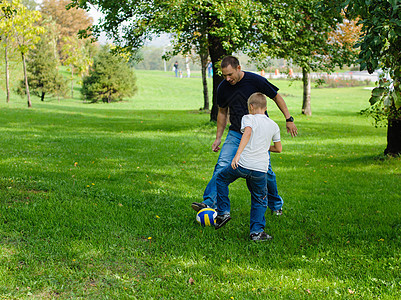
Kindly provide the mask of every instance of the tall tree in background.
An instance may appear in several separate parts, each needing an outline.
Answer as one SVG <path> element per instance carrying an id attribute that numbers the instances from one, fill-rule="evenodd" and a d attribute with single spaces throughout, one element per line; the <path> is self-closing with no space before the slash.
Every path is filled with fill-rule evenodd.
<path id="1" fill-rule="evenodd" d="M 7 1 L 2 1 L 0 4 L 0 32 L 1 44 L 4 48 L 5 66 L 6 88 L 6 102 L 8 103 L 10 100 L 9 67 L 9 57 L 10 49 L 12 50 L 13 48 L 9 46 L 13 43 L 12 36 L 13 32 L 12 21 L 13 16 L 17 13 L 15 3 Z"/>
<path id="2" fill-rule="evenodd" d="M 28 107 L 32 107 L 30 96 L 28 78 L 27 74 L 26 59 L 27 54 L 30 49 L 34 48 L 35 44 L 40 40 L 40 34 L 44 33 L 44 28 L 38 25 L 37 23 L 41 18 L 40 12 L 36 11 L 31 11 L 27 9 L 24 5 L 22 5 L 20 0 L 13 0 L 13 4 L 15 8 L 16 12 L 12 19 L 13 37 L 17 44 L 17 48 L 21 55 L 23 65 L 24 77 L 24 81 L 26 89 Z"/>
<path id="3" fill-rule="evenodd" d="M 69 38 L 73 38 L 77 36 L 80 30 L 84 30 L 92 26 L 93 20 L 84 9 L 75 8 L 67 10 L 67 6 L 72 2 L 69 0 L 43 0 L 41 6 L 40 6 L 42 14 L 49 16 L 54 20 L 57 25 L 58 32 L 59 34 L 57 44 L 57 48 L 61 59 L 65 59 L 62 54 L 62 50 L 64 45 Z M 85 44 L 82 39 L 81 44 Z"/>
<path id="4" fill-rule="evenodd" d="M 59 62 L 58 57 L 54 57 L 54 45 L 50 35 L 44 34 L 41 39 L 29 53 L 27 57 L 27 64 L 28 80 L 31 92 L 41 98 L 41 101 L 44 101 L 45 96 L 51 94 L 59 96 L 66 92 L 66 85 L 62 75 L 59 72 L 58 68 Z M 22 81 L 20 86 L 19 93 L 24 95 L 24 82 Z"/>
<path id="5" fill-rule="evenodd" d="M 333 71 L 336 66 L 343 67 L 341 66 L 353 63 L 355 52 L 351 44 L 344 40 L 340 43 L 334 40 L 330 34 L 338 29 L 339 23 L 342 23 L 342 14 L 338 11 L 329 11 L 323 12 L 318 10 L 318 4 L 320 0 L 284 0 L 279 2 L 268 0 L 261 0 L 265 4 L 263 14 L 265 18 L 262 23 L 257 24 L 258 36 L 262 43 L 256 43 L 256 50 L 254 47 L 249 55 L 258 56 L 259 60 L 269 57 L 282 58 L 290 60 L 294 63 L 302 68 L 304 92 L 303 95 L 302 114 L 308 115 L 312 115 L 311 104 L 311 72 L 316 70 Z M 268 29 L 273 27 L 277 30 L 272 31 Z"/>
<path id="6" fill-rule="evenodd" d="M 387 136 L 387 146 L 384 153 L 391 155 L 397 155 L 401 154 L 401 1 L 397 0 L 349 0 L 340 2 L 324 1 L 323 6 L 325 10 L 334 10 L 345 9 L 347 15 L 351 18 L 360 17 L 359 23 L 362 25 L 362 34 L 358 44 L 361 50 L 359 54 L 359 62 L 362 70 L 366 68 L 370 74 L 379 68 L 383 70 L 383 75 L 379 81 L 379 86 L 372 91 L 372 96 L 370 100 L 371 107 L 365 112 L 374 117 L 377 126 L 381 122 L 386 122 L 388 127 Z"/>
<path id="7" fill-rule="evenodd" d="M 73 96 L 74 83 L 74 69 L 81 77 L 88 72 L 90 67 L 93 63 L 93 58 L 91 57 L 88 43 L 83 43 L 83 41 L 78 39 L 78 36 L 73 36 L 69 37 L 64 37 L 63 40 L 62 55 L 64 64 L 70 66 L 71 78 L 71 98 L 75 97 Z"/>

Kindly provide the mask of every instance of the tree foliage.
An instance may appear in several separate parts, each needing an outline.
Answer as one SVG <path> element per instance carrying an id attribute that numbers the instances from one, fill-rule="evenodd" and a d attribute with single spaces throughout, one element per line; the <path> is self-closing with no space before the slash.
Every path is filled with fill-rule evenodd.
<path id="1" fill-rule="evenodd" d="M 39 96 L 43 102 L 46 95 L 64 96 L 66 93 L 66 84 L 64 78 L 59 72 L 58 68 L 59 62 L 58 58 L 54 54 L 54 46 L 51 37 L 43 35 L 41 39 L 29 53 L 27 57 L 27 66 L 28 80 L 32 94 Z M 18 90 L 19 94 L 25 94 L 24 85 L 24 81 L 21 81 L 20 86 Z"/>
<path id="2" fill-rule="evenodd" d="M 45 29 L 37 23 L 41 18 L 40 12 L 28 10 L 21 2 L 21 0 L 11 0 L 10 2 L 6 1 L 13 13 L 12 18 L 7 18 L 3 21 L 6 25 L 5 27 L 11 30 L 10 38 L 16 45 L 17 50 L 21 55 L 23 66 L 24 76 L 24 80 L 26 91 L 28 107 L 31 107 L 30 93 L 26 67 L 26 56 L 29 50 L 33 49 L 35 45 L 40 39 L 40 34 L 44 34 Z"/>
<path id="3" fill-rule="evenodd" d="M 361 50 L 359 54 L 359 62 L 362 69 L 367 69 L 370 74 L 378 69 L 382 69 L 382 75 L 378 83 L 379 86 L 372 91 L 372 96 L 370 100 L 371 107 L 364 111 L 369 115 L 373 116 L 377 126 L 384 120 L 388 123 L 388 142 L 385 154 L 401 154 L 401 35 L 401 1 L 397 0 L 348 0 L 341 3 L 347 14 L 352 17 L 360 17 L 359 22 L 362 26 L 362 35 L 357 45 Z M 333 9 L 333 3 L 325 5 L 325 9 Z"/>
<path id="4" fill-rule="evenodd" d="M 208 51 L 213 64 L 213 104 L 211 116 L 212 121 L 217 118 L 217 104 L 216 93 L 217 87 L 223 79 L 217 71 L 220 59 L 226 55 L 242 49 L 249 44 L 253 37 L 253 24 L 261 17 L 260 10 L 261 5 L 258 1 L 244 0 L 211 0 L 207 1 L 199 0 L 186 1 L 182 0 L 155 1 L 137 0 L 117 1 L 113 0 L 72 0 L 72 6 L 78 6 L 89 10 L 89 4 L 96 6 L 105 15 L 99 25 L 94 25 L 93 30 L 95 35 L 104 30 L 121 50 L 135 52 L 144 44 L 145 40 L 163 32 L 175 34 L 174 45 L 175 51 L 187 52 L 193 50 L 197 53 Z"/>
<path id="5" fill-rule="evenodd" d="M 68 40 L 77 38 L 79 31 L 87 29 L 91 27 L 93 23 L 93 19 L 83 9 L 75 8 L 67 10 L 67 6 L 72 2 L 68 0 L 43 0 L 41 6 L 41 11 L 43 15 L 49 16 L 55 21 L 57 28 L 58 34 L 58 38 L 57 43 L 60 56 L 64 59 L 66 58 L 62 56 L 62 50 L 64 46 Z M 84 44 L 84 40 L 80 40 L 80 44 Z"/>
<path id="6" fill-rule="evenodd" d="M 318 70 L 333 71 L 336 66 L 340 67 L 354 62 L 355 52 L 349 40 L 344 38 L 340 41 L 338 35 L 334 35 L 333 32 L 340 32 L 343 25 L 341 12 L 332 10 L 323 12 L 318 10 L 318 0 L 284 0 L 279 2 L 268 0 L 261 0 L 265 4 L 263 7 L 263 13 L 264 19 L 256 26 L 257 32 L 257 36 L 260 42 L 255 43 L 250 52 L 257 60 L 265 60 L 269 57 L 283 58 L 291 61 L 302 68 L 303 72 L 304 90 L 304 98 L 302 112 L 306 114 L 311 114 L 310 99 L 310 72 Z"/>
<path id="7" fill-rule="evenodd" d="M 117 55 L 113 55 L 108 47 L 104 46 L 95 57 L 93 65 L 89 72 L 89 76 L 84 76 L 83 80 L 82 93 L 86 99 L 92 102 L 96 102 L 101 101 L 109 103 L 113 101 L 121 100 L 126 97 L 133 96 L 136 91 L 136 78 L 133 71 L 122 57 Z"/>

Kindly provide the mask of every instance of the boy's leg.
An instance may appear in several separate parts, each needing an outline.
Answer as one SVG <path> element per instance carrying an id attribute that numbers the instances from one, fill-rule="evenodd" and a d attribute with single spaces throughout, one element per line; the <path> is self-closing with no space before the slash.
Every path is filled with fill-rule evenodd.
<path id="1" fill-rule="evenodd" d="M 217 201 L 217 211 L 218 215 L 230 214 L 230 201 L 228 196 L 229 194 L 229 187 L 228 189 L 229 184 L 233 182 L 241 176 L 238 171 L 233 169 L 230 164 L 219 173 L 218 173 L 216 177 Z"/>
<path id="2" fill-rule="evenodd" d="M 228 187 L 230 183 L 243 176 L 238 170 L 239 169 L 234 170 L 230 164 L 227 167 L 217 174 L 216 184 L 217 192 L 217 216 L 215 220 L 215 229 L 218 229 L 222 227 L 231 219 L 230 212 L 230 201 L 228 197 L 229 191 Z"/>
<path id="3" fill-rule="evenodd" d="M 203 203 L 212 208 L 216 210 L 216 199 L 217 195 L 216 182 L 217 174 L 229 165 L 230 165 L 238 149 L 239 144 L 242 137 L 241 133 L 234 131 L 229 131 L 227 135 L 226 139 L 223 145 L 216 165 L 214 171 L 213 175 L 204 192 L 203 199 L 204 199 Z"/>
<path id="4" fill-rule="evenodd" d="M 277 187 L 276 176 L 271 167 L 271 162 L 269 158 L 269 163 L 268 172 L 266 173 L 267 181 L 268 201 L 268 207 L 274 212 L 280 210 L 282 207 L 284 202 L 283 199 L 279 196 Z"/>
<path id="5" fill-rule="evenodd" d="M 266 224 L 265 215 L 266 210 L 268 205 L 267 197 L 266 178 L 266 173 L 256 171 L 252 171 L 251 175 L 247 177 L 247 180 L 246 180 L 248 188 L 251 194 L 251 202 L 250 225 L 250 234 L 258 233 L 263 232 Z"/>

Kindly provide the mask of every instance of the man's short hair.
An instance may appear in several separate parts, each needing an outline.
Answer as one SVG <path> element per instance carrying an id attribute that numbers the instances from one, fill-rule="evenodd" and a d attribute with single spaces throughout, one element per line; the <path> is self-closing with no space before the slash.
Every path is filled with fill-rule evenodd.
<path id="1" fill-rule="evenodd" d="M 250 105 L 252 104 L 254 108 L 266 108 L 267 104 L 266 96 L 263 93 L 257 92 L 251 95 L 248 100 L 248 105 Z"/>
<path id="2" fill-rule="evenodd" d="M 240 65 L 239 61 L 236 57 L 232 56 L 227 56 L 223 58 L 221 62 L 221 69 L 226 68 L 230 65 L 231 67 L 235 69 L 236 68 Z"/>

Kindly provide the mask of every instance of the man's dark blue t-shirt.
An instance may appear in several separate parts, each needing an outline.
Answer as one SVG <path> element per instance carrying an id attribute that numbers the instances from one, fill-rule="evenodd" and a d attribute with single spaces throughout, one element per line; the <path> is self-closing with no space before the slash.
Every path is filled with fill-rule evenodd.
<path id="1" fill-rule="evenodd" d="M 224 108 L 228 107 L 230 116 L 230 125 L 229 129 L 240 132 L 241 124 L 241 120 L 243 116 L 249 113 L 247 103 L 249 97 L 256 92 L 260 92 L 272 99 L 276 96 L 279 89 L 262 76 L 252 73 L 244 71 L 244 75 L 242 79 L 234 85 L 231 84 L 225 80 L 221 82 L 217 90 L 217 103 L 220 107 Z"/>

